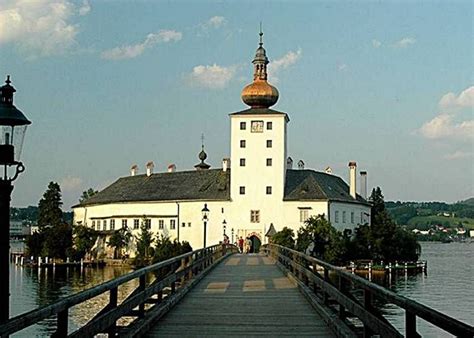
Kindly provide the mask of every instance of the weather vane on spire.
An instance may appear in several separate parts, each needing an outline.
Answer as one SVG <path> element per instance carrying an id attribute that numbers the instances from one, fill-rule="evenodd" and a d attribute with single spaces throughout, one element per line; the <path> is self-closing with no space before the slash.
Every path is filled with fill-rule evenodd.
<path id="1" fill-rule="evenodd" d="M 205 136 L 204 138 L 204 133 L 202 133 L 201 136 L 202 149 L 204 149 L 204 142 Z"/>
<path id="2" fill-rule="evenodd" d="M 260 22 L 260 34 L 259 32 L 260 40 L 259 45 L 262 46 L 263 46 L 263 35 L 262 26 L 262 22 Z"/>

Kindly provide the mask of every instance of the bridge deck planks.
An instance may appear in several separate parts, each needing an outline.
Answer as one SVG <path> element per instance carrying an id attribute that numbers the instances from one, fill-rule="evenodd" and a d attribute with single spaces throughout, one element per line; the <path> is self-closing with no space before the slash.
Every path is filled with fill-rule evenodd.
<path id="1" fill-rule="evenodd" d="M 232 256 L 218 266 L 207 276 L 173 309 L 154 326 L 148 334 L 149 337 L 158 336 L 162 337 L 171 336 L 177 337 L 260 336 L 278 337 L 293 336 L 329 337 L 334 335 L 289 279 L 284 276 L 271 259 L 262 255 L 244 255 L 238 254 Z"/>

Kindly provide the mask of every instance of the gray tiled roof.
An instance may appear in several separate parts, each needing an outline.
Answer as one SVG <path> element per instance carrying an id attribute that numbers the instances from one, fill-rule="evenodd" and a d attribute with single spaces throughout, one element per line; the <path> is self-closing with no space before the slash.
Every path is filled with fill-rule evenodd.
<path id="1" fill-rule="evenodd" d="M 312 170 L 299 170 L 287 170 L 286 175 L 286 180 L 284 196 L 284 200 L 290 201 L 295 200 L 326 200 L 346 202 L 351 202 L 368 203 L 361 196 L 357 195 L 357 201 L 349 194 L 349 187 L 340 177 Z"/>
<path id="2" fill-rule="evenodd" d="M 118 180 L 78 206 L 123 202 L 157 201 L 194 200 L 230 200 L 230 169 L 225 172 L 221 169 L 211 169 L 207 170 L 187 171 L 168 173 L 157 173 L 150 176 L 140 175 L 119 178 Z M 329 200 L 334 201 L 367 203 L 363 198 L 357 195 L 357 201 L 350 196 L 348 186 L 340 177 L 311 170 L 287 170 L 284 197 L 285 201 L 308 200 Z"/>
<path id="3" fill-rule="evenodd" d="M 209 169 L 211 170 L 188 171 L 165 173 L 157 173 L 150 176 L 140 175 L 119 178 L 118 180 L 84 202 L 79 206 L 120 202 L 151 201 L 197 200 L 230 200 L 230 190 L 229 186 L 230 178 L 230 170 L 225 172 L 221 169 Z"/>

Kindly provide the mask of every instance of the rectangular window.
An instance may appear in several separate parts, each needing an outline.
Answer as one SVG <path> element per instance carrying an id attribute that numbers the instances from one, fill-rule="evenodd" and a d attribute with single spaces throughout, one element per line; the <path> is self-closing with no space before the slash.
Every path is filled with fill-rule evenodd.
<path id="1" fill-rule="evenodd" d="M 339 223 L 339 211 L 335 211 L 335 223 Z"/>
<path id="2" fill-rule="evenodd" d="M 267 128 L 265 129 L 269 130 L 272 130 L 272 122 L 267 122 L 266 124 Z"/>
<path id="3" fill-rule="evenodd" d="M 343 211 L 342 214 L 342 222 L 345 223 L 346 223 L 346 211 Z"/>
<path id="4" fill-rule="evenodd" d="M 127 219 L 122 219 L 122 228 L 126 229 L 127 227 Z"/>
<path id="5" fill-rule="evenodd" d="M 365 213 L 361 212 L 360 222 L 361 224 L 365 224 L 364 219 L 364 214 Z"/>
<path id="6" fill-rule="evenodd" d="M 246 165 L 246 161 L 245 158 L 241 158 L 240 161 L 240 166 L 243 167 Z"/>
<path id="7" fill-rule="evenodd" d="M 250 222 L 253 223 L 259 223 L 260 221 L 260 210 L 251 210 L 250 218 Z"/>
<path id="8" fill-rule="evenodd" d="M 134 224 L 133 228 L 135 229 L 139 229 L 139 219 L 134 219 Z"/>
<path id="9" fill-rule="evenodd" d="M 94 220 L 92 222 L 92 228 L 96 229 L 95 228 L 95 224 L 96 224 Z"/>
<path id="10" fill-rule="evenodd" d="M 103 230 L 106 231 L 107 229 L 107 221 L 105 220 L 103 220 Z"/>
<path id="11" fill-rule="evenodd" d="M 354 224 L 355 223 L 354 220 L 354 212 L 351 212 L 351 223 Z"/>
<path id="12" fill-rule="evenodd" d="M 162 230 L 164 229 L 164 220 L 160 219 L 159 222 L 159 229 Z"/>
<path id="13" fill-rule="evenodd" d="M 147 229 L 151 229 L 151 219 L 145 219 L 144 222 L 145 226 Z"/>
<path id="14" fill-rule="evenodd" d="M 245 195 L 245 186 L 240 186 L 239 188 L 239 192 L 241 195 Z"/>
<path id="15" fill-rule="evenodd" d="M 240 148 L 246 148 L 246 140 L 240 140 Z"/>
<path id="16" fill-rule="evenodd" d="M 115 230 L 115 219 L 111 219 L 110 222 L 110 230 Z"/>
<path id="17" fill-rule="evenodd" d="M 188 222 L 188 227 L 191 227 L 191 222 Z"/>
<path id="18" fill-rule="evenodd" d="M 170 220 L 170 229 L 173 230 L 176 228 L 176 220 Z"/>
<path id="19" fill-rule="evenodd" d="M 300 209 L 300 222 L 305 222 L 308 218 L 308 214 L 309 210 L 307 209 Z"/>
<path id="20" fill-rule="evenodd" d="M 246 122 L 240 122 L 240 130 L 246 130 Z"/>
<path id="21" fill-rule="evenodd" d="M 266 147 L 268 148 L 272 148 L 272 140 L 267 140 L 266 143 Z"/>
<path id="22" fill-rule="evenodd" d="M 185 222 L 182 222 L 182 226 L 183 228 L 187 225 L 186 224 Z"/>
<path id="23" fill-rule="evenodd" d="M 267 186 L 266 189 L 266 193 L 267 195 L 271 195 L 272 193 L 272 187 L 271 186 Z"/>
<path id="24" fill-rule="evenodd" d="M 272 166 L 272 159 L 271 158 L 267 158 L 266 161 L 266 166 Z"/>

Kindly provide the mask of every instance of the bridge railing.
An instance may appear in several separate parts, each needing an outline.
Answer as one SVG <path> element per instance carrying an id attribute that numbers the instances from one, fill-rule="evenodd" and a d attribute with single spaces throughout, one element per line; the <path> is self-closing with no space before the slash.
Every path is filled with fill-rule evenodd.
<path id="1" fill-rule="evenodd" d="M 12 318 L 0 325 L 0 337 L 4 337 L 24 329 L 48 318 L 56 316 L 56 329 L 53 336 L 62 337 L 87 337 L 102 333 L 108 333 L 110 337 L 118 334 L 122 336 L 133 336 L 145 331 L 153 322 L 161 317 L 172 307 L 208 272 L 227 255 L 237 252 L 237 248 L 232 245 L 216 245 L 178 256 L 140 269 L 65 298 L 52 304 L 39 308 Z M 81 304 L 93 298 L 108 293 L 109 300 L 99 312 L 84 325 L 72 332 L 68 329 L 69 317 L 69 310 L 73 307 Z M 138 283 L 138 287 L 127 296 L 122 302 L 118 303 L 118 291 L 127 283 L 134 280 Z M 117 321 L 125 316 L 134 318 L 132 322 L 125 326 L 118 326 Z"/>
<path id="2" fill-rule="evenodd" d="M 383 337 L 400 337 L 404 336 L 374 307 L 374 300 L 378 299 L 395 305 L 404 310 L 405 314 L 405 337 L 420 337 L 417 331 L 416 324 L 417 317 L 421 318 L 434 325 L 458 337 L 474 337 L 473 327 L 417 302 L 397 294 L 385 288 L 333 265 L 305 254 L 279 245 L 269 244 L 264 247 L 264 251 L 275 259 L 280 267 L 290 273 L 297 281 L 298 285 L 310 302 L 315 302 L 323 305 L 327 309 L 332 309 L 327 321 L 335 319 L 358 332 L 355 323 L 363 323 L 363 337 L 369 337 L 373 335 L 379 335 Z M 337 324 L 333 328 L 337 331 Z"/>

